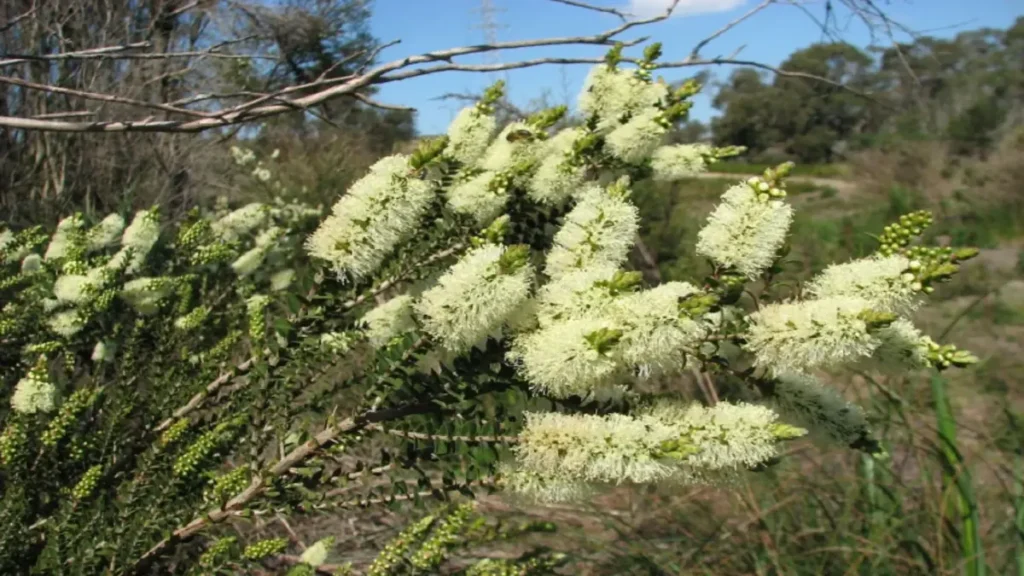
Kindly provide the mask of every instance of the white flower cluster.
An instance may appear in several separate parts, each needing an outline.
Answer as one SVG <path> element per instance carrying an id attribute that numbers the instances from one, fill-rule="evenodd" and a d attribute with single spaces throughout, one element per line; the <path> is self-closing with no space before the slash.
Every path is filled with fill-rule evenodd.
<path id="1" fill-rule="evenodd" d="M 468 252 L 440 278 L 435 286 L 423 294 L 415 307 L 424 330 L 450 351 L 461 352 L 482 343 L 490 336 L 500 336 L 509 319 L 529 296 L 534 276 L 533 266 L 526 260 L 527 254 L 509 254 L 514 249 L 493 245 L 485 245 Z"/>
<path id="2" fill-rule="evenodd" d="M 589 185 L 579 196 L 577 204 L 568 214 L 562 227 L 554 237 L 554 244 L 547 258 L 545 272 L 549 277 L 556 279 L 574 270 L 605 267 L 616 268 L 625 261 L 634 243 L 639 224 L 639 214 L 637 208 L 622 195 L 596 185 Z"/>
<path id="3" fill-rule="evenodd" d="M 651 83 L 642 79 L 634 72 L 605 65 L 600 65 L 593 68 L 585 81 L 583 91 L 577 104 L 581 112 L 587 115 L 596 115 L 602 127 L 619 124 L 624 116 L 636 114 L 642 110 L 656 106 L 668 96 L 668 87 L 661 83 Z"/>
<path id="4" fill-rule="evenodd" d="M 900 318 L 889 325 L 877 331 L 876 336 L 881 340 L 870 361 L 864 363 L 868 366 L 890 372 L 911 370 L 930 367 L 932 364 L 928 357 L 930 349 L 937 348 L 937 344 L 928 336 L 924 334 L 905 318 Z"/>
<path id="5" fill-rule="evenodd" d="M 656 108 L 648 108 L 637 113 L 626 122 L 613 130 L 605 137 L 605 145 L 610 154 L 616 158 L 628 164 L 640 164 L 649 158 L 662 142 L 668 130 L 665 123 L 662 119 L 662 112 Z"/>
<path id="6" fill-rule="evenodd" d="M 844 446 L 848 446 L 869 436 L 869 425 L 863 410 L 859 407 L 847 401 L 834 390 L 822 384 L 814 377 L 803 374 L 788 373 L 779 375 L 775 382 L 772 398 L 774 407 L 785 417 Z"/>
<path id="7" fill-rule="evenodd" d="M 24 257 L 21 264 L 21 272 L 25 274 L 37 271 L 42 268 L 42 257 L 37 254 L 33 253 Z"/>
<path id="8" fill-rule="evenodd" d="M 482 157 L 496 128 L 496 122 L 493 116 L 482 112 L 479 106 L 463 108 L 453 120 L 449 126 L 447 134 L 449 138 L 446 153 L 453 159 L 465 165 L 473 164 Z"/>
<path id="9" fill-rule="evenodd" d="M 755 183 L 747 182 L 731 187 L 722 197 L 722 201 L 709 218 L 707 224 L 698 235 L 697 252 L 721 266 L 731 267 L 750 279 L 755 279 L 774 262 L 778 251 L 784 242 L 792 219 L 792 208 L 780 200 L 772 199 L 768 193 L 768 184 L 762 180 Z"/>
<path id="10" fill-rule="evenodd" d="M 661 447 L 664 442 L 679 439 L 680 430 L 651 416 L 636 417 L 618 414 L 604 416 L 554 413 L 556 412 L 534 413 L 526 412 L 525 426 L 514 449 L 518 462 L 523 468 L 539 474 L 555 474 L 569 480 L 618 483 L 624 481 L 636 483 L 646 483 L 666 478 L 673 473 L 672 465 L 661 462 Z"/>
<path id="11" fill-rule="evenodd" d="M 256 229 L 266 222 L 270 214 L 269 207 L 261 203 L 249 203 L 225 215 L 212 223 L 211 228 L 221 239 L 227 242 L 232 242 Z"/>
<path id="12" fill-rule="evenodd" d="M 707 157 L 711 152 L 711 148 L 703 144 L 681 144 L 679 145 L 663 146 L 654 151 L 651 157 L 652 179 L 659 182 L 669 182 L 693 177 L 707 170 Z"/>
<path id="13" fill-rule="evenodd" d="M 90 296 L 90 290 L 100 288 L 107 280 L 107 270 L 101 267 L 92 269 L 82 275 L 67 275 L 59 277 L 55 280 L 53 291 L 56 298 L 60 303 L 80 304 Z"/>
<path id="14" fill-rule="evenodd" d="M 53 260 L 65 257 L 68 251 L 71 247 L 72 235 L 82 229 L 84 222 L 80 215 L 75 214 L 61 220 L 58 225 L 44 254 L 44 260 Z"/>
<path id="15" fill-rule="evenodd" d="M 586 174 L 584 168 L 575 166 L 568 162 L 568 156 L 575 142 L 584 134 L 584 130 L 573 127 L 562 130 L 543 143 L 543 149 L 539 155 L 541 159 L 528 185 L 529 197 L 540 204 L 558 206 L 577 194 L 583 186 Z"/>
<path id="16" fill-rule="evenodd" d="M 683 315 L 679 305 L 682 300 L 699 292 L 696 288 L 686 283 L 670 282 L 649 290 L 616 292 L 615 284 L 625 277 L 606 267 L 585 270 L 569 274 L 543 287 L 537 297 L 535 307 L 538 329 L 519 334 L 509 355 L 525 379 L 539 390 L 557 397 L 602 395 L 634 373 L 644 376 L 653 373 L 666 373 L 681 368 L 685 362 L 685 351 L 704 336 L 704 325 Z"/>
<path id="17" fill-rule="evenodd" d="M 384 346 L 394 338 L 404 333 L 415 329 L 417 325 L 413 317 L 413 298 L 408 295 L 400 295 L 378 306 L 363 316 L 359 323 L 366 328 L 366 336 L 373 346 L 378 348 Z"/>
<path id="18" fill-rule="evenodd" d="M 101 340 L 96 343 L 91 355 L 91 360 L 98 363 L 113 361 L 114 353 L 114 345 L 110 342 Z"/>
<path id="19" fill-rule="evenodd" d="M 47 322 L 48 327 L 55 333 L 68 339 L 81 331 L 85 324 L 85 320 L 76 308 L 57 312 L 51 316 Z"/>
<path id="20" fill-rule="evenodd" d="M 682 404 L 675 402 L 659 402 L 648 411 L 651 417 L 674 426 L 685 441 L 681 447 L 684 454 L 691 453 L 686 459 L 689 474 L 698 475 L 702 472 L 734 471 L 755 466 L 776 456 L 778 440 L 798 437 L 804 434 L 804 430 L 779 423 L 777 413 L 766 407 L 752 404 L 720 402 L 710 407 L 697 404 Z"/>
<path id="21" fill-rule="evenodd" d="M 112 213 L 107 216 L 87 233 L 87 247 L 89 251 L 94 251 L 101 250 L 116 243 L 120 238 L 125 227 L 125 220 L 120 214 Z"/>
<path id="22" fill-rule="evenodd" d="M 479 225 L 483 226 L 492 221 L 502 213 L 509 198 L 507 185 L 502 185 L 500 180 L 496 182 L 502 176 L 490 171 L 484 171 L 474 175 L 464 175 L 465 180 L 449 189 L 447 193 L 448 203 L 454 211 L 471 216 Z"/>
<path id="23" fill-rule="evenodd" d="M 522 163 L 529 163 L 535 161 L 540 153 L 544 148 L 543 143 L 539 138 L 539 130 L 524 122 L 512 122 L 503 128 L 487 149 L 479 163 L 479 167 L 490 172 L 498 173 L 509 170 Z M 516 138 L 511 136 L 517 133 L 530 133 L 529 137 Z"/>
<path id="24" fill-rule="evenodd" d="M 914 310 L 919 303 L 913 284 L 915 280 L 914 275 L 911 271 L 912 262 L 907 258 L 899 255 L 891 256 L 875 256 L 828 267 L 807 285 L 807 292 L 815 298 L 844 297 L 866 300 L 875 311 L 905 314 Z"/>
<path id="25" fill-rule="evenodd" d="M 368 174 L 354 184 L 345 195 L 334 205 L 332 213 L 307 240 L 307 249 L 312 256 L 328 261 L 339 275 L 350 275 L 356 278 L 363 278 L 373 273 L 400 242 L 404 240 L 415 230 L 434 196 L 431 186 L 426 182 L 411 175 L 407 156 L 393 155 L 381 159 L 372 166 Z"/>
<path id="26" fill-rule="evenodd" d="M 862 299 L 838 297 L 824 299 L 772 304 L 764 307 L 749 316 L 750 324 L 746 337 L 746 348 L 755 355 L 755 364 L 774 374 L 805 371 L 814 368 L 840 365 L 871 355 L 880 344 L 879 338 L 873 334 L 862 314 L 871 311 L 870 303 Z"/>
<path id="27" fill-rule="evenodd" d="M 170 295 L 174 288 L 174 283 L 172 279 L 163 277 L 147 277 L 134 280 L 125 283 L 119 295 L 141 314 L 147 315 L 155 313 L 163 299 Z"/>
<path id="28" fill-rule="evenodd" d="M 55 407 L 56 390 L 48 375 L 44 356 L 17 384 L 10 401 L 13 410 L 23 414 L 45 413 L 52 412 Z"/>
<path id="29" fill-rule="evenodd" d="M 113 268 L 125 267 L 126 274 L 133 274 L 139 270 L 158 239 L 160 232 L 159 219 L 155 210 L 137 212 L 131 224 L 124 231 L 121 241 L 122 248 L 108 261 L 107 266 Z"/>
<path id="30" fill-rule="evenodd" d="M 586 482 L 611 483 L 644 483 L 671 478 L 692 481 L 713 472 L 727 472 L 758 465 L 776 456 L 778 441 L 800 436 L 804 430 L 779 424 L 775 413 L 766 407 L 747 404 L 720 403 L 713 407 L 662 402 L 635 415 L 612 414 L 603 416 L 553 413 L 525 413 L 525 426 L 514 449 L 517 467 L 511 471 L 506 488 L 547 501 L 572 499 L 581 493 L 580 484 Z"/>
<path id="31" fill-rule="evenodd" d="M 235 146 L 230 146 L 230 152 L 235 163 L 240 166 L 245 166 L 256 161 L 255 153 L 251 149 Z"/>

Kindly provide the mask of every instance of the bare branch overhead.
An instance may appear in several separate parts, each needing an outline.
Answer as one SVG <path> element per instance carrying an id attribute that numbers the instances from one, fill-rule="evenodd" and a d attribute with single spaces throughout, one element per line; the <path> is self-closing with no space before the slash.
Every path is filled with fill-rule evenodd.
<path id="1" fill-rule="evenodd" d="M 405 57 L 372 67 L 362 66 L 354 73 L 332 76 L 341 63 L 329 67 L 310 82 L 294 84 L 266 92 L 248 90 L 224 93 L 208 92 L 168 101 L 154 103 L 113 95 L 71 89 L 9 77 L 0 77 L 0 82 L 85 100 L 97 100 L 163 112 L 163 116 L 107 120 L 75 121 L 64 118 L 0 116 L 0 127 L 38 131 L 75 132 L 198 132 L 258 120 L 293 111 L 308 111 L 344 96 L 377 108 L 408 111 L 407 107 L 382 103 L 370 97 L 366 91 L 378 85 L 444 72 L 492 72 L 555 64 L 598 64 L 604 60 L 600 57 L 541 57 L 494 64 L 467 64 L 456 61 L 462 57 L 501 50 L 513 51 L 530 48 L 581 45 L 605 46 L 619 43 L 628 47 L 644 42 L 646 38 L 622 39 L 624 32 L 668 19 L 680 1 L 674 0 L 663 13 L 649 18 L 627 19 L 625 14 L 617 10 L 599 7 L 575 0 L 552 0 L 566 5 L 612 14 L 624 21 L 613 28 L 591 35 L 558 37 L 490 43 L 439 50 Z M 689 57 L 683 60 L 658 62 L 658 69 L 725 65 L 754 67 L 779 75 L 823 82 L 870 99 L 869 95 L 831 80 L 805 73 L 785 70 L 756 61 L 729 57 L 700 58 L 699 51 L 709 43 L 779 0 L 764 0 L 748 12 L 696 43 Z M 148 42 L 41 56 L 44 59 L 152 57 L 171 58 L 176 53 L 140 54 L 131 51 L 150 46 Z M 398 43 L 393 41 L 378 46 L 371 51 L 346 58 L 344 63 L 364 57 L 364 62 L 372 62 L 381 51 Z M 212 49 L 179 53 L 198 56 L 225 56 Z M 34 57 L 20 57 L 15 59 L 0 61 L 0 65 L 24 62 Z M 201 102 L 211 105 L 204 109 L 187 108 Z M 226 105 L 226 100 L 246 100 L 232 105 Z M 623 60 L 636 63 L 635 58 Z"/>

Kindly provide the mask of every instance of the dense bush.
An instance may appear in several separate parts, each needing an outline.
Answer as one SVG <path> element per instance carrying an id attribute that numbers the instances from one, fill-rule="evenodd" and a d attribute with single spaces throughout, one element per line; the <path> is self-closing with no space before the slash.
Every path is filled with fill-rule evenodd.
<path id="1" fill-rule="evenodd" d="M 630 186 L 689 178 L 738 149 L 663 144 L 670 126 L 685 118 L 696 83 L 670 89 L 649 74 L 660 48 L 654 44 L 634 71 L 621 66 L 618 47 L 592 72 L 579 102 L 587 123 L 549 135 L 565 108 L 546 110 L 496 131 L 493 109 L 501 84 L 458 115 L 444 138 L 424 142 L 414 154 L 383 157 L 315 224 L 319 211 L 283 200 L 205 213 L 196 209 L 182 222 L 162 226 L 157 208 L 136 214 L 129 225 L 116 214 L 94 224 L 72 214 L 51 231 L 34 228 L 4 233 L 1 324 L 2 386 L 10 402 L 3 409 L 0 567 L 7 573 L 75 573 L 234 572 L 287 556 L 287 539 L 242 543 L 225 536 L 218 523 L 285 514 L 336 514 L 339 509 L 495 488 L 544 501 L 574 499 L 611 483 L 720 483 L 778 462 L 779 444 L 807 433 L 882 457 L 863 412 L 815 379 L 815 369 L 871 363 L 894 371 L 969 365 L 974 356 L 923 336 L 906 317 L 975 250 L 913 246 L 932 219 L 924 211 L 905 215 L 882 231 L 875 254 L 829 268 L 801 287 L 783 281 L 792 208 L 785 202 L 788 163 L 731 186 L 697 235 L 696 249 L 711 272 L 695 284 L 678 281 L 643 288 L 640 274 L 623 269 L 640 225 Z M 648 393 L 648 380 L 686 368 L 698 370 L 709 401 L 705 406 Z M 415 551 L 398 546 L 378 573 L 420 570 Z M 522 561 L 518 573 L 548 569 L 552 558 Z M 371 474 L 390 480 L 353 491 L 351 483 Z M 306 572 L 325 559 L 318 553 L 294 565 Z M 511 566 L 467 567 L 476 573 L 510 573 Z M 236 161 L 249 166 L 256 160 L 237 148 Z M 441 529 L 431 551 L 451 544 Z M 378 452 L 380 436 L 398 442 Z"/>

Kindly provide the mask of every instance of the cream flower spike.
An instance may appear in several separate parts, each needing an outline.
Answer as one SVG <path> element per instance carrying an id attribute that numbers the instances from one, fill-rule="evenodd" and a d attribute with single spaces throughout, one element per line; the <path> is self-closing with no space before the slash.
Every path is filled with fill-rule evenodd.
<path id="1" fill-rule="evenodd" d="M 449 126 L 447 133 L 448 141 L 446 152 L 451 158 L 465 165 L 471 165 L 481 158 L 486 151 L 496 127 L 496 121 L 493 115 L 483 113 L 478 105 L 461 109 Z"/>
<path id="2" fill-rule="evenodd" d="M 722 201 L 709 218 L 708 222 L 698 235 L 697 252 L 721 266 L 732 267 L 749 279 L 755 279 L 773 263 L 784 241 L 792 220 L 792 208 L 783 202 L 772 198 L 769 194 L 772 190 L 766 182 L 755 179 L 750 182 L 739 184 L 730 188 L 722 197 Z"/>
<path id="3" fill-rule="evenodd" d="M 652 180 L 660 182 L 669 182 L 692 177 L 704 172 L 708 169 L 706 157 L 711 151 L 711 147 L 703 144 L 682 144 L 659 147 L 651 156 Z"/>
<path id="4" fill-rule="evenodd" d="M 52 260 L 65 257 L 70 247 L 72 234 L 80 230 L 84 224 L 82 218 L 76 214 L 61 220 L 58 225 L 44 254 L 44 260 Z"/>
<path id="5" fill-rule="evenodd" d="M 914 263 L 906 257 L 899 255 L 892 256 L 874 256 L 828 267 L 820 274 L 809 282 L 806 288 L 808 293 L 816 298 L 843 297 L 859 298 L 868 301 L 875 310 L 900 314 L 911 313 L 920 303 L 917 292 L 912 288 L 915 278 L 912 271 Z"/>
<path id="6" fill-rule="evenodd" d="M 211 230 L 226 241 L 234 241 L 265 223 L 270 213 L 269 207 L 261 203 L 250 203 L 225 215 L 211 224 Z"/>
<path id="7" fill-rule="evenodd" d="M 357 279 L 363 278 L 375 272 L 387 256 L 416 229 L 434 197 L 430 184 L 411 175 L 408 156 L 394 155 L 380 160 L 371 167 L 368 174 L 356 182 L 334 206 L 331 214 L 307 240 L 306 247 L 311 256 L 328 261 L 340 276 L 351 276 Z"/>
<path id="8" fill-rule="evenodd" d="M 788 373 L 779 375 L 775 382 L 771 405 L 777 408 L 782 415 L 818 434 L 843 446 L 850 446 L 869 437 L 870 428 L 863 410 L 858 406 L 846 401 L 839 393 L 823 384 L 813 377 L 805 374 Z"/>
<path id="9" fill-rule="evenodd" d="M 91 251 L 100 250 L 116 243 L 121 236 L 125 227 L 125 220 L 120 214 L 112 213 L 107 216 L 87 233 L 87 248 Z"/>
<path id="10" fill-rule="evenodd" d="M 595 185 L 588 186 L 580 195 L 577 204 L 568 214 L 562 227 L 554 237 L 554 244 L 548 255 L 545 272 L 549 277 L 556 279 L 572 271 L 588 268 L 611 267 L 616 268 L 624 262 L 634 244 L 639 224 L 639 214 L 637 209 L 626 197 L 626 186 L 624 182 L 617 182 L 606 189 Z"/>
<path id="11" fill-rule="evenodd" d="M 416 323 L 413 317 L 413 298 L 408 295 L 400 295 L 378 306 L 363 316 L 359 323 L 366 327 L 366 335 L 372 345 L 377 348 L 384 346 L 394 338 L 417 327 Z"/>
<path id="12" fill-rule="evenodd" d="M 611 155 L 625 163 L 636 165 L 643 163 L 658 147 L 662 143 L 667 132 L 665 124 L 661 117 L 661 111 L 655 108 L 651 108 L 640 111 L 623 124 L 611 131 L 605 138 L 605 146 Z"/>
<path id="13" fill-rule="evenodd" d="M 545 142 L 541 160 L 527 186 L 529 197 L 538 203 L 555 206 L 561 205 L 582 187 L 586 174 L 584 168 L 572 166 L 568 162 L 568 153 L 577 139 L 584 133 L 583 129 L 572 127 L 561 131 Z"/>
<path id="14" fill-rule="evenodd" d="M 482 344 L 489 337 L 500 337 L 508 320 L 530 296 L 534 273 L 526 247 L 508 247 L 496 245 L 483 245 L 468 252 L 441 277 L 435 286 L 424 293 L 415 307 L 423 328 L 446 349 L 453 352 L 462 352 L 473 346 Z"/>
<path id="15" fill-rule="evenodd" d="M 801 373 L 813 368 L 834 366 L 858 360 L 871 355 L 881 343 L 877 330 L 895 318 L 872 311 L 869 301 L 853 298 L 827 298 L 829 299 L 773 304 L 763 307 L 749 316 L 750 325 L 746 335 L 746 348 L 755 355 L 755 364 L 777 374 L 792 372 Z"/>

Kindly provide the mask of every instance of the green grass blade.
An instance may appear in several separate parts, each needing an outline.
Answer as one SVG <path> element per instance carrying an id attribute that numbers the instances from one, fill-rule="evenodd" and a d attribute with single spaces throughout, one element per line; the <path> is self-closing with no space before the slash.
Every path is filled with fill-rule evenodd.
<path id="1" fill-rule="evenodd" d="M 983 549 L 981 545 L 979 512 L 969 472 L 963 464 L 956 438 L 956 424 L 946 391 L 946 382 L 940 375 L 932 375 L 931 385 L 938 423 L 939 439 L 943 461 L 944 482 L 955 484 L 957 495 L 956 501 L 961 525 L 961 546 L 964 559 L 965 572 L 966 576 L 985 576 L 986 568 Z"/>

